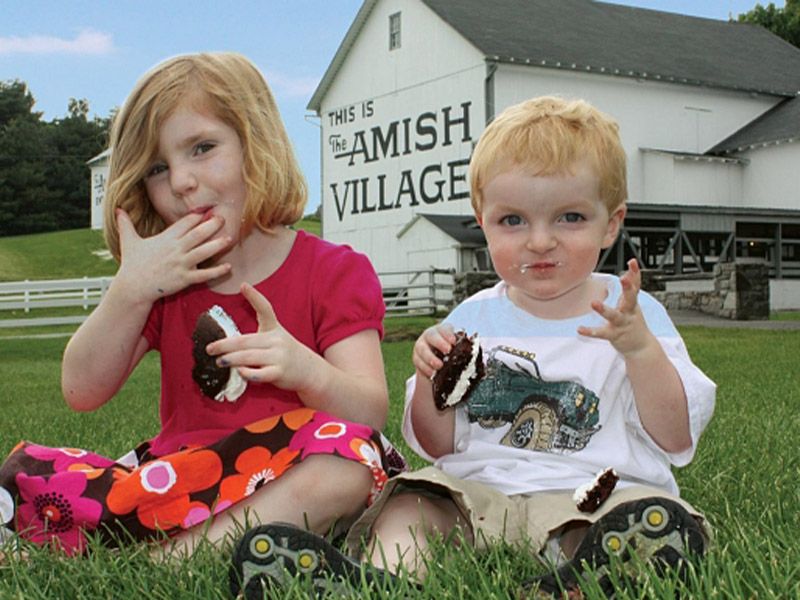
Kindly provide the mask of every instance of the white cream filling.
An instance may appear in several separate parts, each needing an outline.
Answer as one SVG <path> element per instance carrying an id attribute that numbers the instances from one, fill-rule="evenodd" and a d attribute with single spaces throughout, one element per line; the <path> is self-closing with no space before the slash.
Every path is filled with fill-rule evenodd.
<path id="1" fill-rule="evenodd" d="M 599 484 L 599 481 L 602 475 L 608 471 L 615 475 L 613 468 L 607 468 L 598 472 L 594 479 L 586 483 L 580 485 L 575 491 L 573 495 L 573 501 L 578 505 L 587 499 L 590 491 Z"/>
<path id="2" fill-rule="evenodd" d="M 444 406 L 448 407 L 457 404 L 462 398 L 469 388 L 471 379 L 476 375 L 477 369 L 477 359 L 480 348 L 480 340 L 478 334 L 475 334 L 472 339 L 472 352 L 470 360 L 467 366 L 462 372 L 453 389 L 444 402 Z"/>
<path id="3" fill-rule="evenodd" d="M 236 401 L 244 392 L 247 386 L 247 381 L 241 376 L 236 368 L 231 368 L 229 378 L 225 388 L 218 393 L 215 397 L 216 400 L 221 402 L 225 400 L 232 402 Z M 209 310 L 210 316 L 221 326 L 227 337 L 233 337 L 241 335 L 240 331 L 230 316 L 220 306 L 216 305 Z"/>

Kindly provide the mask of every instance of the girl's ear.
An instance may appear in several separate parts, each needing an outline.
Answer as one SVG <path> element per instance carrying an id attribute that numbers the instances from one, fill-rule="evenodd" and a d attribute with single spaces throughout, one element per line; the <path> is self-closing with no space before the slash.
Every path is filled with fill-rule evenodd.
<path id="1" fill-rule="evenodd" d="M 612 246 L 618 235 L 627 212 L 627 207 L 625 203 L 622 203 L 613 211 L 609 218 L 606 233 L 603 242 L 602 249 Z"/>

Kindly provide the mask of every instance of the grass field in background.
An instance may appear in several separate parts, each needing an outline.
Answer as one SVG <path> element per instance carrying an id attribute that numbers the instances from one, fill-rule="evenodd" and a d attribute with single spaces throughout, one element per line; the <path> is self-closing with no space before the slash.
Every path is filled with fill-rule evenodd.
<path id="1" fill-rule="evenodd" d="M 675 599 L 681 598 L 784 599 L 800 597 L 800 484 L 800 449 L 797 441 L 800 428 L 800 332 L 691 327 L 681 329 L 693 359 L 719 386 L 716 412 L 692 464 L 675 472 L 684 497 L 705 512 L 715 529 L 715 545 L 690 578 L 688 587 L 669 579 L 647 578 L 638 594 L 620 593 L 617 598 Z M 59 384 L 60 358 L 66 339 L 38 339 L 30 340 L 0 340 L 0 381 L 4 382 L 0 402 L 0 455 L 10 450 L 22 438 L 46 444 L 84 447 L 114 457 L 157 432 L 158 363 L 155 355 L 147 355 L 116 398 L 94 413 L 72 413 L 61 399 Z M 179 565 L 153 558 L 141 547 L 113 551 L 99 547 L 82 559 L 65 559 L 34 549 L 31 560 L 0 567 L 0 598 L 106 598 L 139 600 L 143 598 L 229 598 L 226 575 L 229 551 L 202 550 Z M 433 574 L 416 597 L 444 599 L 507 599 L 515 596 L 517 583 L 543 570 L 525 549 L 499 545 L 484 556 L 465 549 L 454 553 L 441 544 L 432 559 Z M 400 435 L 404 380 L 412 373 L 410 358 L 413 340 L 400 340 L 382 344 L 392 404 L 386 434 L 404 450 L 415 468 L 424 463 L 409 452 Z M 393 319 L 389 327 L 410 337 L 426 323 Z M 350 597 L 377 598 L 404 598 L 401 588 L 369 593 L 354 591 Z M 269 595 L 274 599 L 306 597 L 296 590 Z M 597 591 L 587 590 L 587 599 L 603 598 Z"/>
<path id="2" fill-rule="evenodd" d="M 717 410 L 692 464 L 675 472 L 684 497 L 705 512 L 715 529 L 715 545 L 685 586 L 649 575 L 638 594 L 621 592 L 619 599 L 717 598 L 800 599 L 800 484 L 800 369 L 800 332 L 688 327 L 681 329 L 693 359 L 718 385 Z M 23 438 L 47 445 L 81 447 L 115 458 L 158 431 L 159 364 L 156 353 L 147 355 L 115 398 L 97 411 L 79 414 L 68 409 L 60 393 L 60 360 L 67 338 L 10 339 L 6 336 L 74 331 L 74 325 L 55 328 L 0 329 L 0 457 Z M 33 555 L 24 563 L 14 557 L 0 569 L 0 599 L 228 599 L 227 568 L 230 551 L 203 547 L 190 559 L 177 563 L 151 557 L 146 546 L 127 547 L 114 551 L 98 546 L 81 559 L 68 559 L 26 545 Z M 438 544 L 429 569 L 434 573 L 414 597 L 444 599 L 506 599 L 515 597 L 518 583 L 543 570 L 526 549 L 500 544 L 483 555 Z M 112 275 L 117 265 L 95 253 L 104 249 L 101 235 L 91 229 L 0 239 L 0 281 Z M 400 434 L 405 379 L 413 372 L 410 360 L 414 337 L 434 321 L 431 317 L 387 319 L 383 351 L 391 402 L 386 433 L 417 469 L 425 463 L 408 449 Z M 354 590 L 348 597 L 400 599 L 407 596 L 408 586 L 369 592 Z M 275 599 L 307 597 L 300 588 L 270 594 Z M 318 234 L 319 222 L 304 222 L 299 227 Z M 779 319 L 799 319 L 800 312 L 773 315 Z M 597 590 L 586 591 L 589 600 L 604 598 Z M 30 316 L 64 314 L 60 308 Z"/>
<path id="3" fill-rule="evenodd" d="M 79 229 L 22 236 L 0 237 L 0 281 L 13 281 L 47 279 L 59 279 L 107 276 L 116 273 L 117 265 L 107 252 L 101 231 L 87 229 Z M 317 235 L 320 233 L 320 222 L 306 219 L 302 219 L 296 227 Z"/>
<path id="4" fill-rule="evenodd" d="M 116 271 L 117 265 L 113 260 L 104 257 L 107 253 L 101 232 L 88 229 L 82 229 L 22 236 L 0 237 L 0 281 L 10 281 L 48 279 L 63 279 L 87 276 L 91 277 L 113 275 Z"/>

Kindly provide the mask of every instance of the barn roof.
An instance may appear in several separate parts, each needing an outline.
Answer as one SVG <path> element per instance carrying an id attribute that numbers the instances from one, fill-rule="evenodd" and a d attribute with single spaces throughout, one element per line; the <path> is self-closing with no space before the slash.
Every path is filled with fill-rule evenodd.
<path id="1" fill-rule="evenodd" d="M 486 243 L 484 234 L 473 215 L 457 215 L 418 213 L 398 234 L 399 238 L 420 219 L 424 219 L 428 221 L 444 233 L 461 244 L 467 246 L 471 245 L 484 246 Z"/>
<path id="2" fill-rule="evenodd" d="M 587 0 L 420 0 L 481 52 L 487 60 L 546 68 L 567 69 L 593 73 L 794 97 L 800 90 L 800 50 L 760 26 L 736 22 L 702 18 Z M 317 111 L 329 86 L 378 0 L 366 0 L 309 103 L 308 108 Z"/>
<path id="3" fill-rule="evenodd" d="M 793 142 L 800 141 L 800 97 L 786 99 L 733 134 L 709 150 L 708 154 L 726 154 L 740 152 L 757 147 L 784 142 Z"/>

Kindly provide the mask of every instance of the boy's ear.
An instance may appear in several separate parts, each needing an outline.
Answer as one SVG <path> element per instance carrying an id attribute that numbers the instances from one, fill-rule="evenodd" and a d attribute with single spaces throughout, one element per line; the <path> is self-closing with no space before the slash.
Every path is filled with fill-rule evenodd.
<path id="1" fill-rule="evenodd" d="M 482 229 L 483 224 L 483 220 L 482 215 L 476 212 L 475 215 L 478 224 Z"/>
<path id="2" fill-rule="evenodd" d="M 602 248 L 604 249 L 612 246 L 618 235 L 627 212 L 627 207 L 625 203 L 622 203 L 612 212 L 609 218 L 606 234 L 604 238 Z"/>

